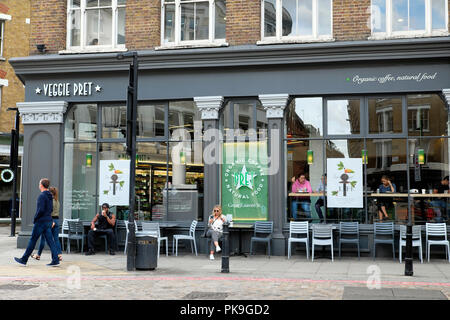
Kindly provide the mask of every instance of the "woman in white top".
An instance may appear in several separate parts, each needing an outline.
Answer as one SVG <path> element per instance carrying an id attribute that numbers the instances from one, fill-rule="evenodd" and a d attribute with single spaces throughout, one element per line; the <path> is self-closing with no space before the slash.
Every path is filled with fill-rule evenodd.
<path id="1" fill-rule="evenodd" d="M 211 248 L 210 253 L 210 259 L 214 261 L 214 248 L 217 253 L 221 251 L 220 245 L 219 247 L 218 240 L 222 237 L 223 231 L 223 223 L 227 221 L 224 215 L 222 215 L 222 209 L 220 205 L 216 205 L 213 209 L 213 214 L 209 216 L 208 227 L 209 229 L 206 235 L 207 237 L 211 237 L 212 241 L 210 247 Z"/>

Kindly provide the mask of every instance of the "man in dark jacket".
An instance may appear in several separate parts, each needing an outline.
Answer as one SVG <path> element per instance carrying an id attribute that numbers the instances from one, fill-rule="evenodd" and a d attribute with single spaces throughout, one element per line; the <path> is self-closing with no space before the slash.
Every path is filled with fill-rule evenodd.
<path id="1" fill-rule="evenodd" d="M 40 236 L 43 235 L 51 250 L 52 258 L 52 262 L 46 266 L 55 266 L 59 265 L 58 253 L 53 238 L 51 230 L 53 226 L 53 221 L 51 215 L 53 210 L 52 195 L 48 190 L 50 183 L 48 179 L 44 178 L 39 181 L 39 188 L 41 192 L 37 200 L 37 210 L 33 222 L 34 224 L 31 237 L 24 255 L 20 258 L 14 257 L 15 261 L 21 264 L 26 265 L 27 262 L 34 249 L 37 242 Z"/>

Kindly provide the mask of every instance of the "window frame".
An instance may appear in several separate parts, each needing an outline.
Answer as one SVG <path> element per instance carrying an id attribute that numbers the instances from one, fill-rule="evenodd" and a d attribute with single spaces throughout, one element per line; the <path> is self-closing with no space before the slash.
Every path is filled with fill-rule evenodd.
<path id="1" fill-rule="evenodd" d="M 108 51 L 126 51 L 126 44 L 117 44 L 118 30 L 118 20 L 119 8 L 126 8 L 126 5 L 118 4 L 118 0 L 111 0 L 111 7 L 105 6 L 87 7 L 86 2 L 88 0 L 80 0 L 80 8 L 72 8 L 71 4 L 71 0 L 67 0 L 67 8 L 66 39 L 66 47 L 67 51 L 97 52 Z M 112 11 L 112 22 L 111 20 L 112 28 L 112 40 L 110 45 L 86 45 L 87 20 L 86 17 L 89 10 L 97 10 L 110 7 Z M 72 11 L 80 10 L 80 46 L 72 46 L 71 43 L 72 39 L 71 34 L 71 21 Z"/>
<path id="2" fill-rule="evenodd" d="M 275 42 L 296 42 L 333 41 L 333 0 L 330 0 L 330 35 L 318 35 L 319 25 L 319 9 L 318 0 L 312 0 L 313 15 L 312 20 L 312 35 L 304 36 L 282 36 L 282 0 L 276 0 L 276 33 L 275 37 L 265 37 L 265 0 L 261 0 L 261 39 L 260 43 Z"/>
<path id="3" fill-rule="evenodd" d="M 433 30 L 432 27 L 432 0 L 425 0 L 425 30 L 394 31 L 393 30 L 393 25 L 392 21 L 393 17 L 393 5 L 392 0 L 385 0 L 385 6 L 386 10 L 385 15 L 385 32 L 374 32 L 374 10 L 372 6 L 373 0 L 371 0 L 371 4 L 370 11 L 371 17 L 370 21 L 371 35 L 369 39 L 403 38 L 412 37 L 419 37 L 442 36 L 449 36 L 449 15 L 445 13 L 445 22 L 446 28 Z M 448 1 L 445 1 L 445 10 L 447 13 L 449 9 L 448 5 Z"/>
<path id="4" fill-rule="evenodd" d="M 217 46 L 226 45 L 226 38 L 215 39 L 215 32 L 216 21 L 215 12 L 215 0 L 165 0 L 161 0 L 161 27 L 160 48 L 168 48 L 188 46 Z M 188 3 L 204 3 L 208 2 L 209 8 L 208 35 L 209 33 L 208 39 L 196 40 L 181 40 L 181 1 L 183 1 L 183 4 Z M 172 4 L 175 6 L 174 23 L 174 42 L 165 42 L 165 8 L 167 4 Z"/>

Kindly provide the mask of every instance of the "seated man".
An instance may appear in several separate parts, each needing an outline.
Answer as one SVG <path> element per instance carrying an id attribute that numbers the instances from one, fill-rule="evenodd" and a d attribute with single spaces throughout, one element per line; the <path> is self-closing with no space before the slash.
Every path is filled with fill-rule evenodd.
<path id="1" fill-rule="evenodd" d="M 116 220 L 115 215 L 109 212 L 109 204 L 105 202 L 102 206 L 102 212 L 95 215 L 91 223 L 91 229 L 88 234 L 88 251 L 85 255 L 91 255 L 95 254 L 94 248 L 95 240 L 97 236 L 106 234 L 108 243 L 110 248 L 109 253 L 114 256 L 115 241 L 114 228 Z M 97 221 L 97 226 L 95 225 Z"/>
<path id="2" fill-rule="evenodd" d="M 433 198 L 435 199 L 431 202 L 432 206 L 434 212 L 436 217 L 435 220 L 437 222 L 443 222 L 447 217 L 447 203 L 446 198 Z M 449 176 L 446 176 L 441 180 L 439 184 L 434 187 L 433 192 L 433 193 L 440 194 L 448 193 L 449 191 Z"/>

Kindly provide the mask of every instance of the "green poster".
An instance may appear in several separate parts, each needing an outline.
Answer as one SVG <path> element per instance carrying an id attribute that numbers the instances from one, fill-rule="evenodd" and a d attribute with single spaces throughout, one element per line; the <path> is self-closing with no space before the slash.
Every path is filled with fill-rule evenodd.
<path id="1" fill-rule="evenodd" d="M 223 143 L 222 187 L 222 202 L 223 214 L 232 214 L 234 222 L 253 222 L 257 220 L 267 220 L 268 216 L 268 198 L 267 175 L 267 145 L 265 141 L 263 142 L 247 142 Z"/>

